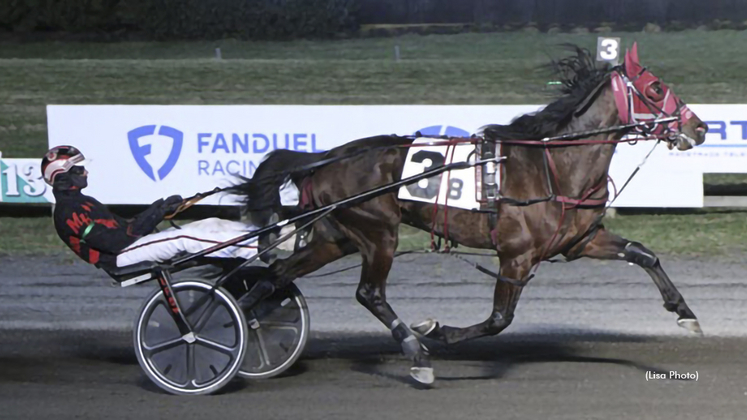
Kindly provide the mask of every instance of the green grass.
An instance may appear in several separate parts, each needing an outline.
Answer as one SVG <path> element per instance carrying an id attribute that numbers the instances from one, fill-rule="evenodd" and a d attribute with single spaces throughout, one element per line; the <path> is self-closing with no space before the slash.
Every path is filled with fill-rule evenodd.
<path id="1" fill-rule="evenodd" d="M 747 209 L 737 210 L 701 210 L 686 214 L 638 215 L 625 215 L 605 219 L 605 226 L 608 230 L 626 238 L 640 242 L 657 253 L 693 256 L 719 257 L 740 255 L 747 252 Z"/>
<path id="2" fill-rule="evenodd" d="M 25 255 L 38 255 L 65 254 L 74 255 L 62 241 L 57 234 L 51 217 L 33 217 L 29 218 L 19 217 L 0 217 L 0 254 Z M 157 227 L 162 230 L 172 226 L 167 222 L 163 222 Z M 178 225 L 190 222 L 179 220 Z"/>
<path id="3" fill-rule="evenodd" d="M 604 218 L 604 224 L 606 229 L 629 240 L 639 242 L 658 254 L 697 257 L 722 257 L 737 256 L 747 252 L 747 222 L 747 209 L 733 210 L 711 210 L 694 211 L 687 214 L 662 214 L 620 215 Z M 400 250 L 430 249 L 430 238 L 429 234 L 404 225 L 400 230 Z"/>
<path id="4" fill-rule="evenodd" d="M 727 257 L 747 253 L 747 243 L 744 239 L 747 235 L 747 210 L 718 211 L 706 210 L 685 214 L 647 215 L 619 215 L 613 218 L 607 217 L 604 224 L 608 230 L 626 238 L 640 242 L 657 253 L 664 255 L 678 255 L 696 257 Z M 51 218 L 20 218 L 0 217 L 0 254 L 27 255 L 66 254 L 73 255 L 58 237 L 54 229 Z M 430 249 L 430 237 L 428 233 L 403 225 L 400 229 L 400 239 L 399 250 L 421 250 Z M 169 226 L 164 223 L 160 227 L 165 228 Z"/>
<path id="5" fill-rule="evenodd" d="M 47 149 L 46 104 L 500 104 L 547 103 L 551 98 L 547 73 L 537 68 L 564 54 L 556 45 L 569 41 L 594 50 L 597 35 L 494 33 L 357 39 L 330 41 L 254 42 L 235 41 L 160 43 L 75 43 L 70 42 L 0 43 L 0 149 L 5 157 L 38 157 Z M 742 103 L 747 97 L 747 54 L 747 31 L 683 32 L 654 34 L 632 33 L 610 34 L 620 36 L 627 46 L 635 39 L 640 43 L 640 59 L 690 103 Z M 743 251 L 744 213 L 656 216 L 620 216 L 606 221 L 610 230 L 643 243 L 658 252 L 712 255 Z M 0 252 L 29 253 L 66 251 L 47 218 L 29 219 L 0 218 Z M 406 229 L 402 231 L 401 249 L 421 249 L 429 244 L 426 234 Z M 741 182 L 747 177 L 708 175 L 705 182 Z M 402 61 L 394 62 L 394 45 L 400 46 Z M 223 60 L 214 60 L 214 48 L 221 47 Z"/>
<path id="6" fill-rule="evenodd" d="M 11 254 L 30 255 L 41 254 L 41 255 L 64 252 L 67 248 L 57 235 L 51 218 L 28 218 L 0 217 L 0 254 Z"/>
<path id="7" fill-rule="evenodd" d="M 494 33 L 484 34 L 439 35 L 321 41 L 263 42 L 102 43 L 0 43 L 0 150 L 8 157 L 37 157 L 46 150 L 46 104 L 473 104 L 546 103 L 550 98 L 547 74 L 536 68 L 563 54 L 557 45 L 568 41 L 594 49 L 597 35 Z M 642 61 L 662 77 L 689 103 L 743 102 L 747 94 L 747 58 L 743 53 L 747 32 L 727 31 L 706 32 L 685 31 L 659 34 L 619 33 L 625 43 L 640 41 Z M 393 45 L 400 45 L 402 61 L 393 62 Z M 215 46 L 221 47 L 224 60 L 218 61 L 213 58 Z"/>
<path id="8" fill-rule="evenodd" d="M 747 174 L 727 174 L 709 173 L 707 174 L 703 174 L 703 179 L 704 183 L 711 184 L 736 184 L 747 183 Z"/>

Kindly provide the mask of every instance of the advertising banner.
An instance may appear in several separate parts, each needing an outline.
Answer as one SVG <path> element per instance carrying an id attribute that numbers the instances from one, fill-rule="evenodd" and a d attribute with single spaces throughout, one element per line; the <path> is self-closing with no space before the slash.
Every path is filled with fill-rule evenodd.
<path id="1" fill-rule="evenodd" d="M 694 105 L 690 107 L 709 127 L 705 143 L 687 152 L 672 151 L 669 155 L 673 158 L 692 163 L 701 167 L 704 173 L 747 173 L 747 104 L 733 104 L 711 105 Z"/>
<path id="2" fill-rule="evenodd" d="M 385 134 L 411 135 L 417 132 L 426 135 L 469 136 L 485 124 L 495 123 L 506 124 L 519 115 L 540 110 L 541 105 L 409 106 L 216 106 L 49 105 L 48 110 L 49 146 L 70 144 L 79 148 L 91 162 L 87 166 L 90 173 L 88 193 L 108 204 L 145 204 L 173 194 L 187 196 L 238 181 L 237 176 L 251 177 L 266 153 L 280 148 L 309 152 L 323 151 L 360 138 Z M 695 158 L 673 157 L 662 144 L 614 206 L 655 207 L 702 207 L 702 174 Z M 653 145 L 645 142 L 634 146 L 622 145 L 617 148 L 611 170 L 615 182 L 623 183 Z M 217 196 L 205 200 L 204 204 L 232 204 L 231 197 Z"/>
<path id="3" fill-rule="evenodd" d="M 5 203 L 49 203 L 55 201 L 51 190 L 43 180 L 40 171 L 40 163 L 41 159 L 3 159 L 0 153 L 0 202 Z"/>

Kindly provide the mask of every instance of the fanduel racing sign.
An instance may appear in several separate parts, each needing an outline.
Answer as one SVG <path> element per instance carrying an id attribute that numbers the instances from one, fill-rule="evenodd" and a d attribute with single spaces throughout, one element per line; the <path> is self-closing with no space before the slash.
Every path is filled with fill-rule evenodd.
<path id="1" fill-rule="evenodd" d="M 485 124 L 498 123 L 507 124 L 517 116 L 540 109 L 541 105 L 477 106 L 200 106 L 49 105 L 48 110 L 49 145 L 71 144 L 79 148 L 91 162 L 87 166 L 90 173 L 88 192 L 106 204 L 147 204 L 158 198 L 176 194 L 188 196 L 234 182 L 237 176 L 251 177 L 265 154 L 279 148 L 309 152 L 324 151 L 356 139 L 383 134 L 411 135 L 418 131 L 425 135 L 468 136 Z M 660 146 L 615 205 L 638 207 L 702 207 L 702 174 L 694 158 L 671 157 L 664 146 Z M 610 173 L 616 182 L 623 183 L 650 149 L 652 143 L 642 143 L 636 146 L 619 145 Z M 204 204 L 232 204 L 230 196 L 205 199 Z M 693 106 L 694 111 L 701 115 L 700 107 Z"/>

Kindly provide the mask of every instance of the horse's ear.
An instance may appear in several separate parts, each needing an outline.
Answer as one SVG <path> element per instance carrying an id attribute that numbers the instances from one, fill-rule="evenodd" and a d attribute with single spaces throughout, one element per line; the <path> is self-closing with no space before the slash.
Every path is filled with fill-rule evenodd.
<path id="1" fill-rule="evenodd" d="M 641 67 L 639 62 L 638 53 L 637 43 L 635 41 L 630 50 L 626 51 L 624 62 L 625 62 L 625 70 L 628 77 L 632 77 L 638 74 Z"/>
<path id="2" fill-rule="evenodd" d="M 630 55 L 632 60 L 635 64 L 639 64 L 640 62 L 639 63 L 638 51 L 637 42 L 634 42 L 632 46 L 630 51 Z"/>

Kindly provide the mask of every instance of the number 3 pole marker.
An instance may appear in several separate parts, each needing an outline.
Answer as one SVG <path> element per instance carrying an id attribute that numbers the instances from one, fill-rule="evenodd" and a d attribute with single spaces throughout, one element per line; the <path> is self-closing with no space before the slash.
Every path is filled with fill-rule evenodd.
<path id="1" fill-rule="evenodd" d="M 597 51 L 596 60 L 610 63 L 616 66 L 619 62 L 620 52 L 620 38 L 616 38 L 598 37 L 597 46 Z"/>

